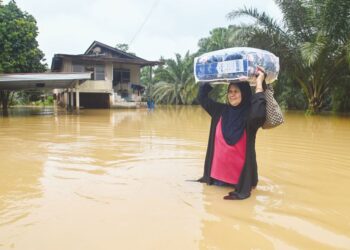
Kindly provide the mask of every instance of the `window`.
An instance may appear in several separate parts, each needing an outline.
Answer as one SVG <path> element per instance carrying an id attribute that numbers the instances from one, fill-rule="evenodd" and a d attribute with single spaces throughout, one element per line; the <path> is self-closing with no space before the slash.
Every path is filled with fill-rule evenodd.
<path id="1" fill-rule="evenodd" d="M 121 79 L 122 77 L 121 82 L 124 83 L 129 83 L 130 81 L 130 71 L 122 71 L 121 74 Z"/>
<path id="2" fill-rule="evenodd" d="M 73 68 L 73 72 L 91 72 L 91 80 L 105 80 L 105 69 L 104 65 L 95 65 L 85 64 L 73 63 L 72 68 Z"/>
<path id="3" fill-rule="evenodd" d="M 124 83 L 129 83 L 130 81 L 130 70 L 128 69 L 114 69 L 113 74 L 113 85 L 116 86 L 117 84 Z"/>
<path id="4" fill-rule="evenodd" d="M 93 80 L 105 80 L 105 72 L 104 65 L 96 65 L 95 68 L 94 72 L 95 74 L 95 79 Z"/>

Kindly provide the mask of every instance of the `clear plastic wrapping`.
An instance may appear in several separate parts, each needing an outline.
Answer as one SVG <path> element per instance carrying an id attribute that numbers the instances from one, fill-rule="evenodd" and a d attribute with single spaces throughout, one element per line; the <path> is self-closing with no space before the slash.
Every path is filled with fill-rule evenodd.
<path id="1" fill-rule="evenodd" d="M 267 74 L 266 81 L 268 83 L 272 83 L 277 79 L 279 71 L 279 58 L 270 52 L 260 49 L 245 47 L 235 47 L 206 53 L 194 59 L 194 73 L 196 82 L 205 82 L 220 83 L 234 81 L 238 81 L 242 77 L 247 77 L 247 79 L 251 85 L 255 85 L 255 81 L 256 67 L 259 66 L 264 68 Z"/>

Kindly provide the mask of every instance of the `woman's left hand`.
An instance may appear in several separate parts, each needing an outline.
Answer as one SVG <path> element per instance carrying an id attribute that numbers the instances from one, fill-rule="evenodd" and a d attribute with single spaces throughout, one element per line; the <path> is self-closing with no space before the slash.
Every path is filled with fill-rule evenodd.
<path id="1" fill-rule="evenodd" d="M 257 66 L 256 70 L 257 78 L 257 84 L 260 84 L 258 83 L 262 84 L 265 79 L 266 75 L 265 70 L 263 67 Z"/>
<path id="2" fill-rule="evenodd" d="M 263 82 L 265 79 L 266 75 L 265 71 L 263 67 L 257 66 L 256 71 L 257 78 L 256 81 L 256 93 L 261 92 L 263 92 Z"/>

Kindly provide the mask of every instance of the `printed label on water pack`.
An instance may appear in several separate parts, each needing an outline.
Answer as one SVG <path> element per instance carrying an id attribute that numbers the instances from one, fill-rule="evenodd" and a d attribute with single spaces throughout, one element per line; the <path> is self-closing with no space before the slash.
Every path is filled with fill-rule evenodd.
<path id="1" fill-rule="evenodd" d="M 217 66 L 216 68 L 218 73 L 221 74 L 233 73 L 242 72 L 244 71 L 243 59 L 238 59 L 240 60 L 234 60 L 219 62 L 218 61 Z"/>

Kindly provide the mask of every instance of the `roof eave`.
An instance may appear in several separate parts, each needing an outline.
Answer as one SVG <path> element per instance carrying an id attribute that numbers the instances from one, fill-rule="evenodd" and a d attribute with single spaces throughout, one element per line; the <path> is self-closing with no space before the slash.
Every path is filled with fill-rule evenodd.
<path id="1" fill-rule="evenodd" d="M 81 55 L 58 54 L 57 54 L 56 53 L 53 59 L 51 69 L 53 70 L 55 69 L 54 62 L 60 60 L 57 58 L 67 58 L 80 60 L 85 61 L 109 62 L 110 62 L 140 65 L 141 67 L 146 66 L 150 66 L 161 65 L 165 63 L 158 61 L 149 61 L 142 59 L 128 59 L 124 58 L 106 57 L 99 56 Z"/>

